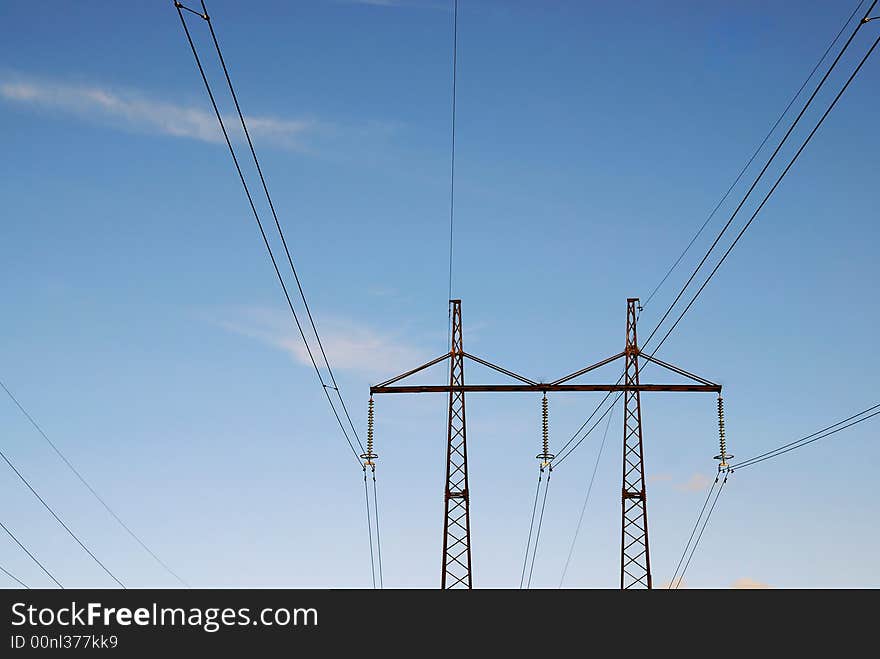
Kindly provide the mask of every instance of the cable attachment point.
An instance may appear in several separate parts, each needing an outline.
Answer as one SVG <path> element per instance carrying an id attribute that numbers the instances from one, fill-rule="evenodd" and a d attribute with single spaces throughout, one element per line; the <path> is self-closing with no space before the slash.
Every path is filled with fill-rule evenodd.
<path id="1" fill-rule="evenodd" d="M 366 452 L 360 455 L 360 458 L 364 460 L 364 471 L 368 467 L 375 471 L 375 461 L 379 456 L 373 452 L 373 438 L 374 416 L 374 403 L 372 395 L 369 400 L 368 409 L 368 418 L 367 441 Z"/>
<path id="2" fill-rule="evenodd" d="M 210 20 L 208 14 L 199 12 L 188 7 L 177 0 L 174 0 L 174 6 L 179 10 L 184 10 L 193 14 L 194 14 L 207 21 Z"/>
<path id="3" fill-rule="evenodd" d="M 728 472 L 729 468 L 728 460 L 735 456 L 727 453 L 724 416 L 723 399 L 719 394 L 717 402 L 719 432 L 720 454 L 713 458 L 719 461 L 718 470 Z"/>
<path id="4" fill-rule="evenodd" d="M 552 472 L 552 461 L 556 456 L 549 451 L 549 424 L 548 401 L 545 393 L 542 400 L 542 452 L 535 457 L 540 461 L 540 470 L 543 471 L 548 467 Z"/>

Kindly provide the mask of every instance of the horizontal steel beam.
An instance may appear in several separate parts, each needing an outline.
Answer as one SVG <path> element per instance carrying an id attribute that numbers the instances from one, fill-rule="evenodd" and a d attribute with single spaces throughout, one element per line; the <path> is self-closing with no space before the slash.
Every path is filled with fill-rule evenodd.
<path id="1" fill-rule="evenodd" d="M 628 391 L 651 392 L 704 392 L 721 393 L 721 385 L 678 384 L 644 384 L 636 385 L 614 384 L 537 384 L 533 385 L 521 384 L 509 385 L 473 385 L 451 386 L 447 385 L 431 386 L 374 386 L 370 388 L 370 394 L 407 393 L 434 393 L 465 392 L 534 392 L 538 393 L 551 392 L 609 392 Z"/>

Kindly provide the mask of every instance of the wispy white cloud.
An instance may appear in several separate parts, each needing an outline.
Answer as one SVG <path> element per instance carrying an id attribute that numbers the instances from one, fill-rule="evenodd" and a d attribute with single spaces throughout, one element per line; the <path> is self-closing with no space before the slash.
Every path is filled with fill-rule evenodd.
<path id="1" fill-rule="evenodd" d="M 748 577 L 744 577 L 736 580 L 732 585 L 731 588 L 736 589 L 768 589 L 772 587 L 767 584 L 757 581 Z"/>
<path id="2" fill-rule="evenodd" d="M 704 490 L 711 483 L 710 479 L 703 474 L 699 473 L 695 473 L 687 481 L 675 485 L 676 489 L 685 492 L 696 492 Z"/>
<path id="3" fill-rule="evenodd" d="M 71 84 L 57 81 L 29 79 L 20 76 L 0 78 L 0 97 L 8 102 L 66 114 L 95 122 L 107 123 L 119 128 L 215 143 L 224 141 L 214 113 L 199 107 L 157 99 L 138 91 L 114 89 L 97 85 Z M 290 149 L 305 149 L 304 138 L 318 130 L 322 125 L 311 119 L 290 119 L 262 116 L 246 116 L 248 127 L 255 140 L 262 138 L 269 144 Z M 230 118 L 227 124 L 234 139 L 240 138 L 237 118 Z"/>
<path id="4" fill-rule="evenodd" d="M 324 348 L 334 370 L 351 370 L 373 375 L 392 375 L 406 370 L 426 360 L 425 352 L 401 341 L 399 337 L 381 332 L 354 321 L 337 318 L 323 318 L 318 326 Z M 284 351 L 300 364 L 311 366 L 311 361 L 301 337 L 295 327 L 291 327 L 292 321 L 281 312 L 257 307 L 235 310 L 219 321 L 220 325 L 228 330 L 257 340 Z M 307 331 L 313 355 L 321 363 L 320 350 L 312 335 Z"/>

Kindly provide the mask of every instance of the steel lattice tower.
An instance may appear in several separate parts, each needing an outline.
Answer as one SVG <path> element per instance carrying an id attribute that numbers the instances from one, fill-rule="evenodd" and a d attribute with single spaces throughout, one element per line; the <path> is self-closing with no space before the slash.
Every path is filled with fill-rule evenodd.
<path id="1" fill-rule="evenodd" d="M 451 340 L 446 475 L 444 536 L 441 588 L 472 588 L 469 511 L 465 408 L 465 392 L 453 390 L 464 385 L 464 356 L 462 338 L 461 300 L 451 300 Z"/>
<path id="2" fill-rule="evenodd" d="M 472 588 L 469 504 L 465 411 L 465 393 L 496 392 L 500 393 L 597 392 L 622 392 L 625 397 L 622 508 L 621 588 L 652 587 L 649 557 L 640 403 L 640 392 L 722 392 L 720 385 L 639 351 L 636 332 L 638 298 L 629 298 L 627 308 L 626 350 L 550 382 L 538 382 L 464 351 L 462 337 L 461 300 L 451 300 L 451 345 L 449 351 L 424 364 L 371 387 L 369 395 L 441 393 L 448 394 L 448 419 L 443 557 L 441 588 Z M 572 381 L 620 359 L 625 359 L 625 380 L 610 384 L 577 383 Z M 684 378 L 688 382 L 677 384 L 642 384 L 639 380 L 639 358 Z M 464 379 L 464 360 L 471 360 L 506 377 L 507 383 L 465 385 Z M 449 376 L 446 384 L 403 384 L 404 380 L 448 360 Z M 545 445 L 543 456 L 549 452 Z"/>
<path id="3" fill-rule="evenodd" d="M 649 549 L 640 401 L 637 333 L 636 326 L 638 298 L 627 298 L 627 321 L 625 355 L 624 425 L 623 450 L 622 522 L 621 549 L 621 589 L 644 587 L 652 588 Z"/>

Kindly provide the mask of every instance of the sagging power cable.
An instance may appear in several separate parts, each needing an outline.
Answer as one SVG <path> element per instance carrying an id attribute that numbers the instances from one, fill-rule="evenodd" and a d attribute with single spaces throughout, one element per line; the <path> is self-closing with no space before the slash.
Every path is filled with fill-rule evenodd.
<path id="1" fill-rule="evenodd" d="M 520 588 L 530 588 L 537 553 L 553 468 L 555 456 L 550 449 L 549 420 L 549 405 L 547 396 L 545 391 L 541 403 L 542 431 L 541 452 L 535 456 L 539 463 L 539 476 L 530 520 L 529 531 L 525 552 L 520 584 Z M 546 470 L 547 478 L 544 484 L 542 502 L 537 527 L 535 527 L 535 517 L 537 509 L 537 503 L 541 492 L 542 478 Z M 528 564 L 528 576 L 526 579 L 526 570 Z M 531 542 L 534 531 L 534 544 Z"/>
<path id="2" fill-rule="evenodd" d="M 450 198 L 449 221 L 449 267 L 448 300 L 452 300 L 453 270 L 453 242 L 455 187 L 455 149 L 456 127 L 457 57 L 458 13 L 458 0 L 453 0 L 453 32 L 452 63 L 452 92 L 451 115 L 451 146 L 450 169 Z"/>
<path id="3" fill-rule="evenodd" d="M 371 574 L 372 580 L 372 585 L 375 590 L 376 587 L 376 572 L 373 548 L 373 542 L 371 513 L 371 509 L 369 499 L 367 479 L 367 472 L 364 468 L 363 476 L 365 500 L 365 505 L 369 538 Z"/>
<path id="4" fill-rule="evenodd" d="M 526 589 L 530 588 L 541 533 L 548 494 L 551 480 L 552 468 L 548 470 L 546 483 L 544 489 L 543 499 L 538 521 L 537 529 L 535 535 L 535 539 L 531 562 L 529 570 L 529 574 L 526 585 Z"/>
<path id="5" fill-rule="evenodd" d="M 379 578 L 379 588 L 384 589 L 384 583 L 382 565 L 382 559 L 380 533 L 377 485 L 375 471 L 374 469 L 372 474 L 373 490 L 373 496 L 376 532 L 376 538 L 377 558 Z"/>
<path id="6" fill-rule="evenodd" d="M 452 52 L 452 78 L 450 166 L 449 229 L 448 287 L 447 304 L 447 348 L 451 343 L 453 272 L 454 219 L 455 201 L 455 161 L 456 127 L 457 87 L 457 46 L 458 24 L 458 0 L 453 0 L 453 29 Z M 447 365 L 447 380 L 451 372 L 452 364 L 451 359 Z"/>
<path id="7" fill-rule="evenodd" d="M 647 307 L 658 291 L 678 266 L 732 192 L 776 130 L 782 121 L 815 74 L 854 17 L 866 0 L 860 0 L 856 6 L 800 86 L 740 171 L 719 201 L 711 211 L 690 241 L 642 304 L 642 308 Z"/>
<path id="8" fill-rule="evenodd" d="M 705 519 L 703 515 L 720 477 L 720 472 L 709 491 L 668 586 L 677 590 L 681 585 L 686 571 L 702 536 L 722 489 L 728 478 L 729 474 L 741 469 L 779 456 L 825 438 L 880 415 L 880 402 L 853 415 L 799 439 L 730 466 L 724 472 L 724 477 Z M 702 520 L 702 526 L 694 542 L 694 537 Z"/>
<path id="9" fill-rule="evenodd" d="M 760 212 L 816 133 L 873 52 L 880 41 L 879 35 L 869 49 L 821 117 L 818 122 L 808 135 L 748 220 L 744 225 L 688 303 L 665 334 L 657 346 L 653 349 L 652 356 L 656 353 L 665 342 L 717 272 L 726 259 Z M 864 24 L 866 20 L 859 24 Z"/>
<path id="10" fill-rule="evenodd" d="M 856 26 L 834 59 L 758 174 L 700 261 L 643 344 L 647 346 L 684 294 L 706 262 L 776 158 L 846 52 L 865 22 L 863 18 Z M 767 194 L 764 201 L 770 197 L 777 186 L 837 101 L 860 68 L 860 64 L 820 120 L 778 179 L 776 183 Z M 874 0 L 865 15 L 865 19 L 878 1 Z M 763 206 L 763 201 L 752 217 L 756 216 Z M 752 221 L 750 219 L 739 235 L 741 235 Z M 739 237 L 738 236 L 727 252 L 735 245 Z M 720 265 L 720 261 L 716 266 L 716 270 Z M 870 55 L 873 48 L 867 53 Z"/>
<path id="11" fill-rule="evenodd" d="M 543 483 L 543 495 L 541 497 L 544 469 L 540 469 L 533 507 L 520 584 L 520 588 L 530 588 L 543 521 L 552 472 L 552 468 L 547 468 L 547 478 Z M 542 500 L 540 511 L 537 516 L 538 520 L 536 527 L 535 522 L 538 500 Z M 531 541 L 534 533 L 534 543 Z M 528 576 L 525 575 L 528 567 Z"/>
<path id="12" fill-rule="evenodd" d="M 363 452 L 363 447 L 343 399 L 316 327 L 279 221 L 242 112 L 211 21 L 203 0 L 202 3 L 203 13 L 192 10 L 175 0 L 174 5 L 178 12 L 182 26 L 237 173 L 288 306 L 308 354 L 322 389 L 345 439 L 356 460 L 360 463 L 359 455 L 352 441 L 352 437 Z M 241 123 L 280 237 L 313 331 L 319 345 L 330 380 L 330 384 L 325 381 L 292 300 L 291 296 L 257 209 L 214 95 L 182 11 L 188 11 L 202 18 L 208 25 Z M 351 437 L 328 390 L 334 390 L 353 433 Z"/>
<path id="13" fill-rule="evenodd" d="M 879 0 L 874 0 L 847 40 L 824 75 L 742 200 L 674 300 L 669 306 L 641 348 L 646 348 L 695 278 L 770 165 L 834 69 L 862 26 L 873 20 L 869 15 Z M 689 310 L 745 232 L 763 208 L 766 203 L 805 148 L 875 49 L 880 38 L 878 37 L 852 73 L 764 198 L 687 305 L 663 337 L 658 345 L 651 350 L 650 357 L 656 354 Z M 565 445 L 566 447 L 574 441 L 610 397 L 610 391 L 602 400 L 587 420 Z M 597 424 L 594 424 L 567 453 L 562 452 L 559 463 L 594 430 Z M 831 46 L 839 40 L 839 34 L 832 42 Z M 820 64 L 827 57 L 827 53 L 820 60 Z M 622 394 L 618 394 L 614 402 L 618 400 Z M 862 3 L 856 9 L 856 14 Z"/>
<path id="14" fill-rule="evenodd" d="M 724 472 L 723 479 L 715 494 L 712 504 L 704 518 L 699 532 L 690 549 L 690 553 L 678 577 L 678 582 L 674 585 L 674 589 L 678 589 L 682 584 L 686 571 L 689 566 L 717 503 L 719 497 L 728 479 L 730 472 Z M 705 509 L 705 502 L 697 521 L 698 525 Z M 673 589 L 673 583 L 675 577 L 674 575 L 669 587 Z M 689 547 L 685 546 L 685 554 Z M 718 480 L 717 476 L 713 487 Z M 693 538 L 693 531 L 690 537 Z M 710 488 L 710 497 L 712 491 Z M 682 564 L 680 559 L 679 564 Z"/>
<path id="15" fill-rule="evenodd" d="M 56 512 L 34 488 L 30 483 L 2 451 L 0 451 L 0 456 L 14 472 L 19 479 L 29 490 L 33 495 L 85 552 L 93 561 L 123 589 L 126 586 L 96 556 L 82 541 L 61 518 Z"/>
<path id="16" fill-rule="evenodd" d="M 853 415 L 815 432 L 766 452 L 731 465 L 731 470 L 738 470 L 772 459 L 823 439 L 868 420 L 880 414 L 880 402 Z"/>
<path id="17" fill-rule="evenodd" d="M 25 553 L 59 588 L 64 589 L 62 585 L 55 577 L 34 555 L 2 521 L 0 521 L 0 526 L 6 533 Z"/>
<path id="18" fill-rule="evenodd" d="M 341 405 L 353 433 L 357 438 L 358 434 L 341 393 L 323 344 L 306 297 L 271 196 L 244 116 L 241 108 L 211 20 L 206 20 L 218 57 L 245 136 L 266 198 L 290 268 L 311 327 L 319 347 L 324 364 L 328 373 L 334 390 Z M 204 0 L 201 3 L 206 16 L 208 15 Z"/>
<path id="19" fill-rule="evenodd" d="M 568 446 L 568 450 L 562 450 L 560 455 L 555 464 L 556 468 L 560 465 L 585 440 L 602 421 L 605 417 L 609 415 L 625 392 L 619 392 L 611 404 L 596 420 L 577 441 L 574 441 L 578 435 L 587 425 L 592 418 L 598 413 L 602 406 L 608 399 L 613 392 L 608 392 L 587 420 L 565 445 L 564 449 Z M 622 375 L 617 384 L 623 379 Z"/>
<path id="20" fill-rule="evenodd" d="M 601 459 L 608 435 L 613 416 L 609 414 L 605 429 L 587 489 L 583 504 L 580 511 L 575 531 L 561 576 L 558 588 L 562 588 L 573 554 L 581 528 L 587 506 L 591 495 L 599 463 Z"/>
<path id="21" fill-rule="evenodd" d="M 277 213 L 236 92 L 205 2 L 201 0 L 202 12 L 193 11 L 176 0 L 174 4 L 178 12 L 182 26 L 240 181 L 291 314 L 304 345 L 321 387 L 344 438 L 360 467 L 364 449 L 334 374 L 308 302 L 287 241 Z M 197 50 L 183 14 L 184 10 L 196 15 L 207 23 L 216 52 L 257 172 L 280 239 L 312 332 L 315 336 L 323 363 L 329 377 L 329 384 L 325 380 L 292 300 L 288 287 L 270 243 L 261 218 L 246 180 Z M 368 523 L 373 585 L 376 586 L 376 569 L 373 555 L 372 524 L 368 491 L 365 471 L 365 492 Z M 376 511 L 376 540 L 378 546 L 379 538 L 375 467 L 373 467 L 374 495 L 373 507 Z M 350 435 L 328 390 L 332 389 L 351 431 Z M 379 558 L 379 583 L 382 584 L 381 559 L 381 548 L 377 546 Z M 355 442 L 360 449 L 361 453 L 354 447 Z"/>
<path id="22" fill-rule="evenodd" d="M 534 523 L 543 478 L 543 469 L 539 473 L 534 499 L 530 522 L 526 548 L 524 555 L 524 560 L 521 574 L 520 589 L 524 587 L 526 571 L 528 565 L 528 561 L 532 544 L 532 536 L 534 529 Z"/>
<path id="23" fill-rule="evenodd" d="M 26 589 L 31 588 L 21 580 L 14 575 L 12 573 L 2 566 L 0 566 L 0 570 L 5 574 L 11 579 Z"/>
<path id="24" fill-rule="evenodd" d="M 685 545 L 684 549 L 667 587 L 671 589 L 675 587 L 675 582 L 693 540 L 706 509 L 718 483 L 721 475 L 717 474 L 709 490 L 695 522 L 689 537 Z"/>
<path id="25" fill-rule="evenodd" d="M 32 416 L 13 394 L 4 382 L 0 381 L 0 386 L 34 428 L 38 432 L 70 470 L 92 495 L 128 534 L 133 539 L 169 574 L 185 587 L 190 586 L 158 556 L 118 515 L 83 476 L 58 447 L 48 436 Z"/>

